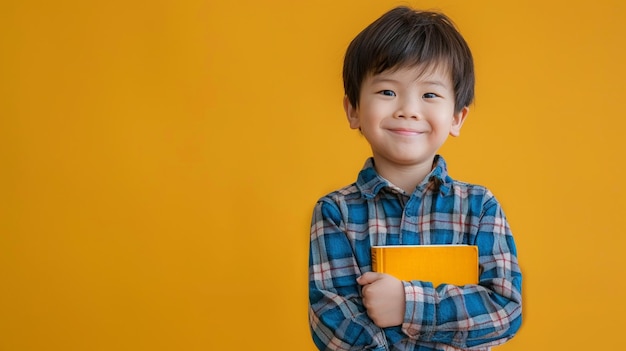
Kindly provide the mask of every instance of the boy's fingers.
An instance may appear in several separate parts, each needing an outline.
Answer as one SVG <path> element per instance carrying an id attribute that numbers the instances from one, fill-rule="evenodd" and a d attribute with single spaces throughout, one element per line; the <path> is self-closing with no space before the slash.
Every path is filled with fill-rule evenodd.
<path id="1" fill-rule="evenodd" d="M 382 278 L 383 274 L 374 272 L 367 272 L 357 278 L 357 283 L 360 285 L 365 285 L 370 284 Z"/>

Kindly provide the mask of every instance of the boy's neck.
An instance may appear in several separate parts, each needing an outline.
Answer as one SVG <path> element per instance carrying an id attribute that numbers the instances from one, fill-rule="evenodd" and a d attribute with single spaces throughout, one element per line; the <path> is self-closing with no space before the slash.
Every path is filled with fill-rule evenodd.
<path id="1" fill-rule="evenodd" d="M 403 165 L 389 162 L 384 159 L 374 157 L 376 171 L 384 178 L 396 186 L 402 189 L 409 194 L 413 193 L 418 184 L 420 184 L 432 170 L 434 159 L 434 155 L 430 160 L 417 164 Z"/>

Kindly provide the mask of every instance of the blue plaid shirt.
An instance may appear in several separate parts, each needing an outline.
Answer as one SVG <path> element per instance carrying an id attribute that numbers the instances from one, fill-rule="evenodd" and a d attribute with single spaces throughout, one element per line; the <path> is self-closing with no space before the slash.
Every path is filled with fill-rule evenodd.
<path id="1" fill-rule="evenodd" d="M 502 208 L 490 191 L 483 187 L 453 180 L 448 176 L 445 162 L 441 156 L 436 156 L 433 169 L 412 194 L 408 194 L 379 176 L 374 168 L 373 159 L 368 159 L 356 182 L 320 199 L 314 209 L 311 228 L 309 271 L 309 317 L 314 342 L 320 350 L 428 350 L 488 349 L 512 338 L 521 325 L 521 274 L 517 261 L 515 244 Z M 478 246 L 481 272 L 478 285 L 457 286 L 444 284 L 435 287 L 428 281 L 404 281 L 406 308 L 403 325 L 381 329 L 369 318 L 363 305 L 356 278 L 371 270 L 371 245 L 408 245 L 412 244 L 469 244 Z"/>

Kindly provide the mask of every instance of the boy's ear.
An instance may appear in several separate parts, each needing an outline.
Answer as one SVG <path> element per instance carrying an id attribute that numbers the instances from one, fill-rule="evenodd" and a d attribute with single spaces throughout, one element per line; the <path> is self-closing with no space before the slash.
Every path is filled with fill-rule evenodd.
<path id="1" fill-rule="evenodd" d="M 360 127 L 360 122 L 358 117 L 358 113 L 357 109 L 354 108 L 350 102 L 347 96 L 344 96 L 343 102 L 343 106 L 349 123 L 351 129 L 359 129 Z"/>
<path id="2" fill-rule="evenodd" d="M 450 130 L 450 135 L 454 137 L 458 137 L 460 135 L 460 131 L 469 111 L 469 107 L 465 106 L 462 110 L 457 113 L 454 114 L 451 127 Z"/>

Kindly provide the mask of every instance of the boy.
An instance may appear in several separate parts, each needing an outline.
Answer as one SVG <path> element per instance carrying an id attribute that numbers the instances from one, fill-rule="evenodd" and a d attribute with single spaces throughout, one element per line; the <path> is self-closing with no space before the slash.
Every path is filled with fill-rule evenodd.
<path id="1" fill-rule="evenodd" d="M 512 235 L 499 203 L 486 188 L 453 180 L 448 175 L 444 159 L 435 153 L 450 135 L 458 136 L 474 94 L 473 60 L 467 44 L 446 16 L 438 13 L 416 11 L 406 7 L 398 7 L 385 14 L 362 31 L 349 45 L 344 62 L 345 111 L 351 128 L 359 130 L 371 146 L 373 157 L 367 160 L 355 183 L 321 198 L 314 209 L 311 230 L 309 269 L 310 324 L 314 343 L 321 350 L 429 350 L 488 349 L 512 338 L 521 325 L 521 276 Z M 466 244 L 478 246 L 481 272 L 478 285 L 457 286 L 446 284 L 434 286 L 428 281 L 401 281 L 390 275 L 371 272 L 371 245 L 406 245 L 410 244 Z"/>

